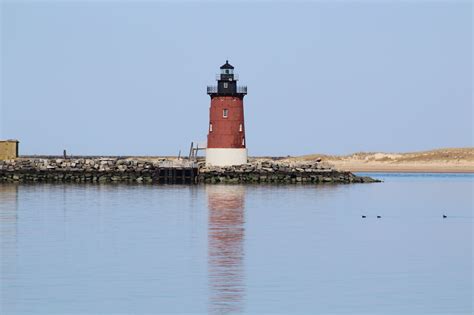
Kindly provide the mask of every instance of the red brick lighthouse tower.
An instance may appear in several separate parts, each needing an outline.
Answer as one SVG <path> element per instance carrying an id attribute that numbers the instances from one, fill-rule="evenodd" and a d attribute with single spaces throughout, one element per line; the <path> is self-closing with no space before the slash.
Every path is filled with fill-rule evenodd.
<path id="1" fill-rule="evenodd" d="M 211 97 L 209 129 L 206 153 L 206 165 L 222 166 L 239 165 L 247 163 L 247 154 L 245 134 L 244 117 L 243 99 L 247 92 L 247 86 L 237 86 L 238 76 L 233 73 L 234 67 L 227 62 L 220 67 L 221 72 L 217 78 L 217 86 L 207 86 L 207 94 Z"/>

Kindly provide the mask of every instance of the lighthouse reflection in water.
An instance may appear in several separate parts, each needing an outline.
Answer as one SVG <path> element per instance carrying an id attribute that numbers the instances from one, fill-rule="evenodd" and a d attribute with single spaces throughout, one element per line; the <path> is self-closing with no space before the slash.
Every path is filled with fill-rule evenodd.
<path id="1" fill-rule="evenodd" d="M 208 256 L 209 272 L 210 298 L 209 311 L 212 313 L 235 313 L 243 310 L 243 302 L 245 294 L 244 285 L 244 236 L 245 231 L 244 226 L 245 217 L 244 213 L 245 201 L 245 188 L 242 186 L 218 186 L 208 185 L 206 189 L 208 200 L 209 219 L 208 224 Z"/>

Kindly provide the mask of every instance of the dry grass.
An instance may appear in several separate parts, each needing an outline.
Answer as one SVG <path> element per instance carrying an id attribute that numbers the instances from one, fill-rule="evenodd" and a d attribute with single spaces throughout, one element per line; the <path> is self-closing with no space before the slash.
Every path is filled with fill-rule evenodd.
<path id="1" fill-rule="evenodd" d="M 298 157 L 290 158 L 291 159 L 312 160 L 318 158 L 337 161 L 352 160 L 377 161 L 382 162 L 424 162 L 443 161 L 447 162 L 456 161 L 465 161 L 474 162 L 474 148 L 445 148 L 433 150 L 416 152 L 402 153 L 392 153 L 370 152 L 360 152 L 349 155 L 342 156 L 319 154 L 306 155 Z"/>
<path id="2" fill-rule="evenodd" d="M 320 158 L 325 161 L 334 165 L 338 168 L 351 171 L 389 171 L 399 172 L 403 171 L 414 172 L 474 172 L 474 148 L 445 148 L 420 152 L 398 153 L 366 152 L 361 152 L 343 156 L 316 154 L 288 158 L 287 161 L 298 161 L 313 160 Z"/>

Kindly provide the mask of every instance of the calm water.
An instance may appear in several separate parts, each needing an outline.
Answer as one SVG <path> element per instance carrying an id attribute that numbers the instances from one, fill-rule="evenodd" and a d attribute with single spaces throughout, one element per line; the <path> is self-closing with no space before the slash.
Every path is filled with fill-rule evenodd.
<path id="1" fill-rule="evenodd" d="M 378 184 L 307 186 L 193 186 L 61 185 L 0 185 L 1 294 L 0 314 L 29 314 L 180 313 L 281 313 L 438 314 L 473 313 L 473 175 L 438 175 L 376 174 L 386 182 Z"/>

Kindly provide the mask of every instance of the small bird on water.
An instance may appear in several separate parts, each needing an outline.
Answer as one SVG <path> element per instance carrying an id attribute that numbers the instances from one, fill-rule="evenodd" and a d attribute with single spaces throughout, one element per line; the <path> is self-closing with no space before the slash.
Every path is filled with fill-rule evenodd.
<path id="1" fill-rule="evenodd" d="M 362 218 L 366 218 L 366 215 L 362 215 Z"/>
<path id="2" fill-rule="evenodd" d="M 377 215 L 377 218 L 381 218 L 381 216 L 379 215 Z"/>
<path id="3" fill-rule="evenodd" d="M 447 216 L 443 214 L 443 218 L 447 218 Z"/>

